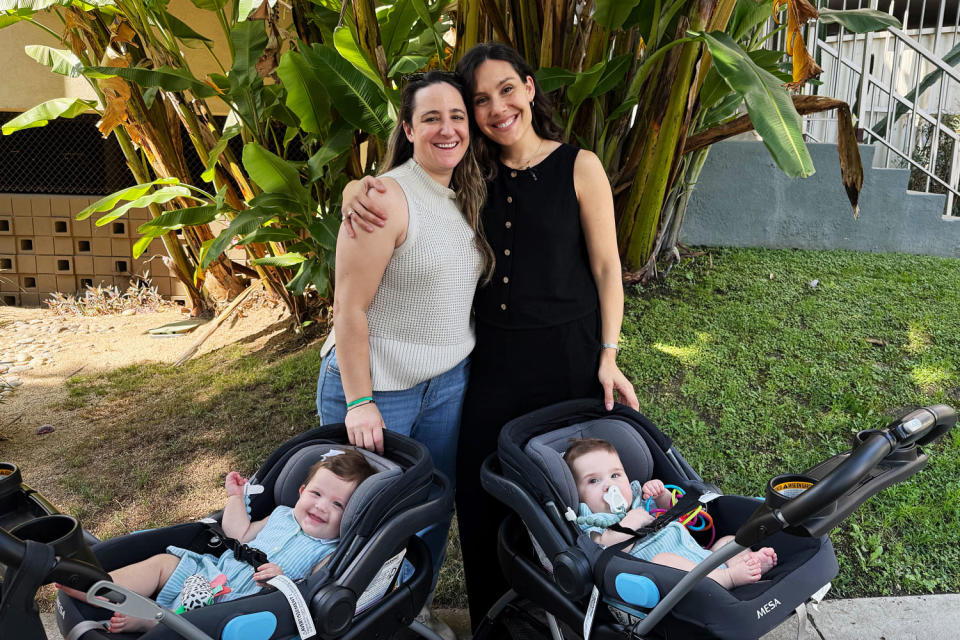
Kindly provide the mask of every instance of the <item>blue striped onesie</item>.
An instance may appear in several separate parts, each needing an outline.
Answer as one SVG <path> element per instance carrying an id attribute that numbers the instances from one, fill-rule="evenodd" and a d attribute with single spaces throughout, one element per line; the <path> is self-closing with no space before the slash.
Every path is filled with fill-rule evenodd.
<path id="1" fill-rule="evenodd" d="M 327 540 L 312 537 L 303 532 L 293 513 L 293 508 L 286 506 L 277 506 L 272 512 L 263 528 L 248 545 L 264 551 L 270 561 L 281 567 L 285 575 L 294 581 L 307 576 L 320 561 L 335 550 L 339 538 Z M 200 554 L 175 546 L 169 546 L 166 551 L 181 558 L 180 562 L 157 596 L 156 601 L 162 606 L 172 609 L 179 607 L 182 588 L 187 577 L 196 574 L 201 574 L 210 581 L 220 574 L 226 575 L 230 593 L 217 598 L 217 602 L 227 601 L 256 593 L 262 588 L 253 581 L 254 568 L 248 564 L 235 559 L 231 550 L 227 550 L 218 557 L 211 554 Z"/>
<path id="2" fill-rule="evenodd" d="M 648 561 L 660 553 L 673 553 L 698 563 L 710 555 L 711 551 L 700 546 L 685 527 L 677 521 L 673 521 L 659 531 L 635 542 L 629 553 L 633 557 Z M 619 521 L 621 517 L 614 514 L 594 514 L 585 503 L 579 503 L 578 513 L 580 517 L 579 528 L 586 533 L 603 533 L 609 525 Z M 642 485 L 637 481 L 631 481 L 630 486 L 633 496 L 631 509 L 643 506 Z M 609 523 L 603 526 L 585 523 L 581 520 L 598 515 L 602 517 L 594 520 L 603 520 L 602 516 L 609 516 Z M 727 565 L 720 565 L 721 569 Z"/>

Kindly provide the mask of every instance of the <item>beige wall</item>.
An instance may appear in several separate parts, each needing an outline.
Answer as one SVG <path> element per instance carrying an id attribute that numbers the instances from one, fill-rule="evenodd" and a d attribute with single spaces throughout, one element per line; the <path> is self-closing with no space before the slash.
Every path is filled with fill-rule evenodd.
<path id="1" fill-rule="evenodd" d="M 53 73 L 47 68 L 30 58 L 24 51 L 25 45 L 42 44 L 56 48 L 66 48 L 63 44 L 34 25 L 22 22 L 0 30 L 0 60 L 4 60 L 3 81 L 0 85 L 0 111 L 23 111 L 51 99 L 63 97 L 80 97 L 95 100 L 95 95 L 85 78 L 70 78 Z M 172 0 L 169 6 L 172 13 L 199 33 L 215 41 L 214 51 L 224 65 L 230 65 L 228 45 L 213 13 L 196 9 L 189 0 Z M 204 47 L 194 49 L 184 49 L 185 55 L 195 75 L 204 79 L 207 74 L 221 71 L 212 57 Z M 37 19 L 59 34 L 62 30 L 61 22 L 54 16 L 42 15 Z M 209 100 L 213 113 L 223 114 L 227 111 L 219 100 Z"/>

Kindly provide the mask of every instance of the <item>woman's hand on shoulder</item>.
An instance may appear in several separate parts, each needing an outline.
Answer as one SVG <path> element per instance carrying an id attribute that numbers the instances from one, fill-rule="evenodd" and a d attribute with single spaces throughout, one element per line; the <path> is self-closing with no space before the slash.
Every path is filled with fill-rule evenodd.
<path id="1" fill-rule="evenodd" d="M 371 197 L 375 192 L 386 193 L 387 189 L 383 181 L 373 176 L 364 176 L 360 181 L 353 180 L 343 189 L 342 200 L 343 225 L 349 237 L 356 238 L 355 224 L 368 233 L 373 232 L 375 226 L 383 227 L 388 217 L 388 213 L 383 209 L 382 205 Z"/>
<path id="2" fill-rule="evenodd" d="M 385 428 L 385 423 L 375 403 L 371 402 L 347 411 L 345 421 L 348 437 L 351 444 L 373 451 L 379 454 L 383 454 L 383 432 Z"/>
<path id="3" fill-rule="evenodd" d="M 639 403 L 633 386 L 617 365 L 614 358 L 608 356 L 605 350 L 601 357 L 598 373 L 598 379 L 603 388 L 605 409 L 613 410 L 615 390 L 619 395 L 620 403 L 629 406 L 635 410 L 639 410 Z"/>

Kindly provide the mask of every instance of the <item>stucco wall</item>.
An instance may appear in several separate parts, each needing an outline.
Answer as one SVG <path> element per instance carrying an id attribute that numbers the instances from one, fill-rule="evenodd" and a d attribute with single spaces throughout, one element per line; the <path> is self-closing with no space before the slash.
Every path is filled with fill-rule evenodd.
<path id="1" fill-rule="evenodd" d="M 814 249 L 846 249 L 875 252 L 892 252 L 960 257 L 960 219 L 944 219 L 945 196 L 906 191 L 909 171 L 900 169 L 875 169 L 871 167 L 875 147 L 860 145 L 865 174 L 860 201 L 861 215 L 855 220 L 841 182 L 836 144 L 808 144 L 817 173 L 807 179 L 791 179 L 782 174 L 761 142 L 728 141 L 713 146 L 691 200 L 680 239 L 687 244 L 723 246 Z"/>

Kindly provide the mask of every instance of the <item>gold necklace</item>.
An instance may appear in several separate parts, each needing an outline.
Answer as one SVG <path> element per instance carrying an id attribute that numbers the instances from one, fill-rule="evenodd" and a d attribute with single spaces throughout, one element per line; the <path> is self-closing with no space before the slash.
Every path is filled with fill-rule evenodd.
<path id="1" fill-rule="evenodd" d="M 516 167 L 510 167 L 518 170 L 528 170 L 530 167 L 532 162 L 538 155 L 543 143 L 544 139 L 542 137 L 534 153 L 528 157 L 526 162 L 522 162 L 517 163 Z"/>

